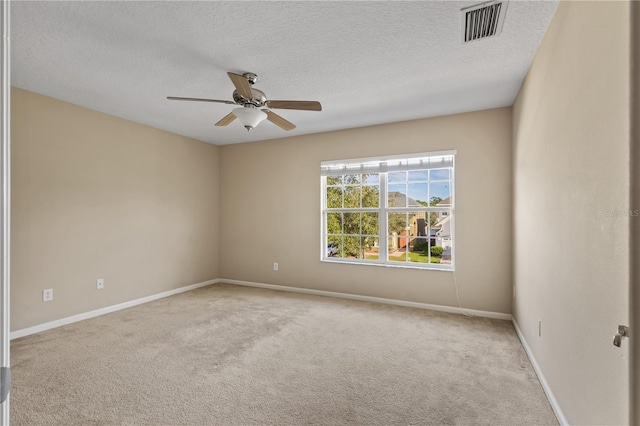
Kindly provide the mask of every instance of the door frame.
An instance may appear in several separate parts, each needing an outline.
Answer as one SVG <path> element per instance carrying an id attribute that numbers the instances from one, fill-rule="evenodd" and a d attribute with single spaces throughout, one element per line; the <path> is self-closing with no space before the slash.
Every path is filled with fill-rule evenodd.
<path id="1" fill-rule="evenodd" d="M 10 367 L 10 353 L 9 349 L 10 341 L 9 307 L 10 287 L 10 92 L 11 88 L 10 79 L 10 0 L 3 0 L 0 9 L 0 28 L 2 32 L 2 45 L 0 58 L 1 92 L 1 113 L 0 136 L 1 140 L 0 153 L 0 280 L 0 367 Z M 9 425 L 10 421 L 9 414 L 9 396 L 0 406 L 0 421 L 3 426 Z"/>
<path id="2" fill-rule="evenodd" d="M 636 209 L 640 210 L 640 3 L 631 0 L 630 27 L 631 44 L 630 48 L 631 68 L 631 94 L 630 117 L 631 128 L 630 147 L 631 156 L 630 187 L 630 206 L 634 213 L 630 221 L 630 304 L 629 308 L 630 316 L 630 340 L 630 424 L 640 425 L 640 312 L 637 311 L 640 307 L 640 217 L 635 216 Z"/>

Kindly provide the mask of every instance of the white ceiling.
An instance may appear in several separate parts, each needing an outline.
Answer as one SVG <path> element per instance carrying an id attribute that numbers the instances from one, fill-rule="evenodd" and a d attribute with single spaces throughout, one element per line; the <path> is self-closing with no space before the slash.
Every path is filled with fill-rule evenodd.
<path id="1" fill-rule="evenodd" d="M 185 136 L 217 144 L 239 143 L 494 108 L 512 104 L 556 8 L 557 2 L 509 1 L 504 27 L 501 36 L 462 45 L 460 9 L 480 1 L 446 2 L 112 2 L 13 2 L 11 6 L 12 85 Z M 318 100 L 323 104 L 323 112 L 280 110 L 275 111 L 299 127 L 289 133 L 266 121 L 248 133 L 237 120 L 226 127 L 214 127 L 214 123 L 232 110 L 233 105 L 165 100 L 167 96 L 231 99 L 233 88 L 225 72 L 256 72 L 260 78 L 255 87 L 264 91 L 269 99 Z"/>

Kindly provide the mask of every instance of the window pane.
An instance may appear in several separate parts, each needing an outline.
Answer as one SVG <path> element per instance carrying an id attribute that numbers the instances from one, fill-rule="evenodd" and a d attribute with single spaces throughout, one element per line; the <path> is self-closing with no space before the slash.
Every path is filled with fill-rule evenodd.
<path id="1" fill-rule="evenodd" d="M 348 258 L 361 258 L 360 237 L 358 236 L 344 236 L 344 248 L 343 257 Z"/>
<path id="2" fill-rule="evenodd" d="M 409 171 L 408 174 L 408 178 L 409 182 L 423 181 L 427 181 L 428 179 L 428 170 L 417 170 L 415 171 Z"/>
<path id="3" fill-rule="evenodd" d="M 407 207 L 406 184 L 389 184 L 388 187 L 388 207 Z"/>
<path id="4" fill-rule="evenodd" d="M 342 188 L 338 187 L 327 187 L 327 200 L 326 200 L 328 208 L 342 208 Z"/>
<path id="5" fill-rule="evenodd" d="M 447 198 L 451 197 L 451 189 L 450 182 L 433 182 L 429 184 L 430 195 L 433 199 L 433 197 L 437 197 L 443 200 L 447 199 Z"/>
<path id="6" fill-rule="evenodd" d="M 430 231 L 432 235 L 433 233 L 433 227 L 437 225 L 440 220 L 442 219 L 441 212 L 430 212 L 429 215 L 429 226 L 431 227 Z"/>
<path id="7" fill-rule="evenodd" d="M 389 261 L 402 262 L 406 262 L 406 254 L 407 248 L 405 244 L 403 247 L 403 244 L 405 237 L 392 236 L 394 237 L 389 237 L 388 250 L 388 257 Z"/>
<path id="8" fill-rule="evenodd" d="M 379 207 L 379 203 L 380 193 L 379 186 L 362 186 L 362 207 Z"/>
<path id="9" fill-rule="evenodd" d="M 327 185 L 341 185 L 342 183 L 342 176 L 327 176 L 327 181 L 326 179 Z"/>
<path id="10" fill-rule="evenodd" d="M 446 245 L 444 246 L 443 247 L 443 251 L 441 257 L 439 261 L 440 264 L 444 264 L 451 265 L 452 261 L 452 245 Z M 452 242 L 450 241 L 449 240 L 449 244 Z"/>
<path id="11" fill-rule="evenodd" d="M 359 174 L 350 174 L 348 175 L 344 175 L 344 184 L 359 184 L 361 181 L 361 175 Z"/>
<path id="12" fill-rule="evenodd" d="M 415 263 L 429 263 L 429 250 L 430 250 L 428 238 L 414 238 L 410 244 L 408 256 L 408 261 Z"/>
<path id="13" fill-rule="evenodd" d="M 364 184 L 371 185 L 375 185 L 379 184 L 379 174 L 375 173 L 371 174 L 363 174 L 362 177 L 362 183 Z"/>
<path id="14" fill-rule="evenodd" d="M 342 249 L 342 237 L 338 236 L 329 236 L 327 240 L 328 241 L 326 257 L 341 257 Z"/>
<path id="15" fill-rule="evenodd" d="M 388 230 L 390 236 L 394 234 L 399 235 L 406 230 L 406 213 L 388 213 Z"/>
<path id="16" fill-rule="evenodd" d="M 430 180 L 434 181 L 435 180 L 449 180 L 450 178 L 450 169 L 434 169 L 430 170 Z"/>
<path id="17" fill-rule="evenodd" d="M 412 200 L 415 200 L 415 203 L 409 205 L 421 205 L 428 206 L 428 183 L 409 183 L 408 188 L 409 202 L 411 203 Z"/>
<path id="18" fill-rule="evenodd" d="M 354 212 L 354 213 L 348 212 L 350 213 L 344 213 L 344 234 L 360 234 L 360 217 L 361 213 Z"/>
<path id="19" fill-rule="evenodd" d="M 361 186 L 347 186 L 344 190 L 344 208 L 359 208 L 360 204 Z"/>
<path id="20" fill-rule="evenodd" d="M 406 180 L 407 172 L 401 171 L 403 172 L 392 172 L 388 173 L 388 181 L 389 183 L 393 183 L 406 182 Z"/>
<path id="21" fill-rule="evenodd" d="M 430 263 L 435 264 L 440 264 L 442 261 L 442 257 L 445 250 L 447 250 L 449 254 L 449 260 L 444 262 L 448 262 L 450 265 L 450 248 L 446 249 L 439 245 L 434 245 L 430 247 L 431 258 L 430 256 Z"/>
<path id="22" fill-rule="evenodd" d="M 439 263 L 446 264 L 451 264 L 451 250 L 452 244 L 450 220 L 451 222 L 451 215 L 450 213 L 447 215 L 442 217 L 437 227 L 434 227 L 435 233 L 435 247 L 442 247 L 442 254 Z"/>
<path id="23" fill-rule="evenodd" d="M 408 234 L 412 237 L 427 237 L 428 229 L 428 225 L 426 220 L 427 216 L 427 212 L 408 212 Z"/>
<path id="24" fill-rule="evenodd" d="M 379 260 L 379 242 L 378 238 L 372 237 L 362 237 L 361 244 L 363 252 L 364 259 L 371 260 Z"/>
<path id="25" fill-rule="evenodd" d="M 376 212 L 366 212 L 362 214 L 362 223 L 361 234 L 366 235 L 379 235 L 379 214 Z"/>
<path id="26" fill-rule="evenodd" d="M 431 196 L 430 199 L 430 203 L 429 201 L 430 206 L 447 207 L 451 206 L 450 205 L 450 201 L 443 203 L 444 200 L 440 197 L 435 196 Z"/>
<path id="27" fill-rule="evenodd" d="M 327 213 L 327 234 L 342 234 L 342 213 Z"/>
<path id="28" fill-rule="evenodd" d="M 431 214 L 435 216 L 436 222 L 431 226 L 436 226 L 440 227 L 444 223 L 450 220 L 447 216 L 451 216 L 449 211 L 443 211 L 441 212 L 431 212 Z"/>

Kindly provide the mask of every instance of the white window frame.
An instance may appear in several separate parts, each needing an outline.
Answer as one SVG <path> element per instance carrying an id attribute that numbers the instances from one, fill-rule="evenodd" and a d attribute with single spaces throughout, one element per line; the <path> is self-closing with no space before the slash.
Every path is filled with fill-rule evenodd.
<path id="1" fill-rule="evenodd" d="M 382 157 L 375 157 L 329 161 L 321 162 L 321 168 L 341 167 L 345 174 L 378 173 L 380 190 L 379 208 L 354 208 L 328 209 L 326 204 L 327 194 L 327 175 L 321 175 L 321 238 L 321 262 L 367 265 L 402 268 L 450 271 L 454 271 L 456 258 L 455 251 L 456 247 L 455 226 L 455 160 L 456 150 L 420 153 Z M 388 256 L 388 213 L 409 211 L 440 212 L 448 212 L 450 217 L 451 246 L 451 264 L 445 264 L 389 261 Z M 444 157 L 451 157 L 451 178 L 451 207 L 419 207 L 415 206 L 401 207 L 388 207 L 388 184 L 387 179 L 389 171 L 398 171 L 423 170 L 430 167 L 421 166 L 418 160 L 422 161 L 426 159 Z M 327 222 L 327 212 L 377 212 L 379 216 L 379 260 L 353 259 L 327 256 L 328 241 Z M 375 164 L 379 164 L 379 170 L 372 170 Z M 428 235 L 429 241 L 432 236 Z"/>

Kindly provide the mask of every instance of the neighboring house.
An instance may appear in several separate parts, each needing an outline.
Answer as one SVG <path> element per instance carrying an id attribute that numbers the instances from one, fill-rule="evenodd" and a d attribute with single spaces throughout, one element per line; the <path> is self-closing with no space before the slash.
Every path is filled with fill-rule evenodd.
<path id="1" fill-rule="evenodd" d="M 443 217 L 443 219 L 436 223 L 433 228 L 436 232 L 435 231 L 436 240 L 435 245 L 445 248 L 451 247 L 451 216 L 447 215 Z"/>
<path id="2" fill-rule="evenodd" d="M 394 250 L 405 248 L 408 244 L 411 248 L 415 242 L 415 238 L 420 237 L 427 237 L 427 212 L 417 212 L 408 217 L 407 228 L 402 231 L 398 234 L 394 232 L 392 237 L 389 240 L 389 247 Z M 402 207 L 425 207 L 421 203 L 399 192 L 391 192 L 388 194 L 389 206 Z"/>
<path id="3" fill-rule="evenodd" d="M 451 207 L 451 197 L 449 197 L 436 204 L 437 207 Z M 449 214 L 449 212 L 438 212 L 438 221 L 442 220 L 441 219 Z"/>
<path id="4" fill-rule="evenodd" d="M 445 248 L 451 247 L 451 218 L 449 212 L 438 212 L 437 222 L 432 226 L 430 234 L 432 245 L 439 246 Z M 451 207 L 451 197 L 449 197 L 436 204 L 437 207 Z"/>
<path id="5" fill-rule="evenodd" d="M 398 233 L 394 232 L 389 239 L 389 246 L 391 250 L 404 249 L 408 244 L 410 248 L 417 242 L 416 238 L 429 238 L 432 246 L 441 246 L 445 249 L 451 247 L 451 234 L 450 217 L 449 212 L 437 212 L 437 222 L 429 229 L 428 227 L 427 212 L 416 212 L 416 214 L 410 215 L 408 219 L 408 226 L 402 231 Z M 408 206 L 424 207 L 424 205 L 401 193 L 392 191 L 389 195 L 389 205 L 401 207 Z M 436 204 L 437 207 L 451 207 L 451 196 Z"/>

